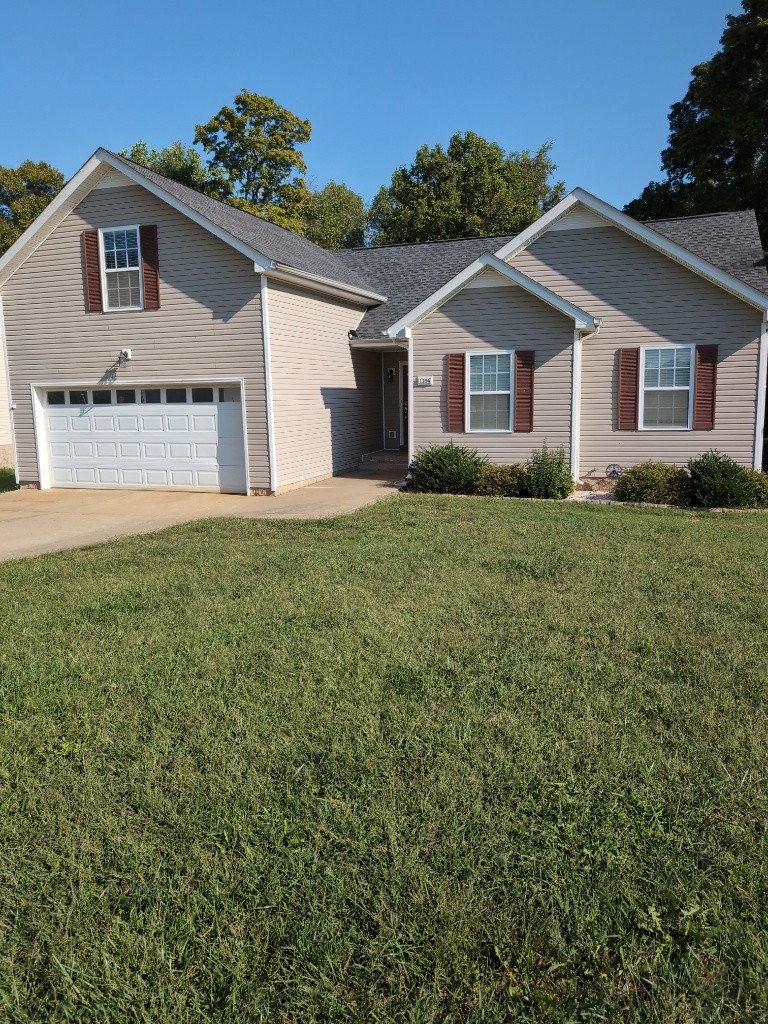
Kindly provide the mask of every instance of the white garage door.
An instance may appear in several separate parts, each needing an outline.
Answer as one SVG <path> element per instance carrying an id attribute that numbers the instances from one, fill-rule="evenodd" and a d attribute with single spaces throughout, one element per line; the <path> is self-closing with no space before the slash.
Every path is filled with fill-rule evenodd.
<path id="1" fill-rule="evenodd" d="M 191 488 L 245 494 L 246 482 L 242 411 L 240 386 L 194 385 L 48 390 L 41 393 L 45 412 L 50 479 L 53 487 Z"/>

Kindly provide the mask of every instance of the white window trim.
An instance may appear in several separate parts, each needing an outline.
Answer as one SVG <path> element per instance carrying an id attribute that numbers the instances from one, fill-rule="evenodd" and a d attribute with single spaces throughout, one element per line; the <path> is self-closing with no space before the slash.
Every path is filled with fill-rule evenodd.
<path id="1" fill-rule="evenodd" d="M 672 345 L 649 345 L 641 346 L 639 374 L 639 394 L 638 429 L 644 431 L 691 431 L 693 427 L 693 408 L 695 377 L 695 344 L 676 344 Z M 689 394 L 688 411 L 688 421 L 686 426 L 660 425 L 644 426 L 645 375 L 645 363 L 646 351 L 667 350 L 675 350 L 677 349 L 687 349 L 690 354 L 690 372 L 688 390 Z M 679 391 L 687 389 L 680 387 L 661 387 L 647 389 L 654 391 Z"/>
<path id="2" fill-rule="evenodd" d="M 102 295 L 102 307 L 104 312 L 130 312 L 144 309 L 144 300 L 140 225 L 126 225 L 98 229 L 99 241 L 99 254 Z M 135 229 L 137 238 L 138 268 L 123 268 L 119 270 L 108 271 L 105 264 L 104 245 L 103 236 L 105 232 L 127 231 Z M 107 274 L 122 272 L 133 269 L 137 269 L 139 276 L 139 292 L 140 298 L 139 305 L 133 306 L 110 307 L 108 298 L 107 281 Z"/>
<path id="3" fill-rule="evenodd" d="M 465 433 L 505 434 L 514 432 L 514 398 L 515 376 L 515 350 L 497 349 L 487 349 L 469 351 L 465 353 Z M 508 355 L 510 359 L 510 392 L 505 391 L 483 392 L 471 392 L 470 385 L 470 361 L 472 356 L 487 356 L 490 355 Z M 509 429 L 480 429 L 471 427 L 470 406 L 470 401 L 472 394 L 493 395 L 509 395 L 510 402 L 509 421 Z"/>

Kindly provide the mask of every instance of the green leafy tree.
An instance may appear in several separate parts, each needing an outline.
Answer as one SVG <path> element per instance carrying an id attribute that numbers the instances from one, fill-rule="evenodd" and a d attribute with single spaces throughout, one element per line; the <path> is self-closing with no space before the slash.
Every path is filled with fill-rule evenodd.
<path id="1" fill-rule="evenodd" d="M 550 181 L 557 167 L 550 157 L 551 143 L 545 144 L 536 152 L 510 152 L 472 132 L 453 134 L 447 148 L 422 146 L 418 151 L 414 163 L 408 168 L 402 166 L 393 173 L 390 186 L 383 186 L 374 198 L 369 217 L 375 244 L 414 242 L 444 238 L 513 233 L 523 229 L 564 196 L 564 183 Z"/>
<path id="2" fill-rule="evenodd" d="M 202 145 L 209 157 L 209 166 L 214 171 L 223 173 L 228 185 L 230 203 L 282 226 L 301 233 L 310 194 L 303 176 L 306 166 L 300 146 L 310 139 L 311 123 L 298 117 L 268 97 L 242 90 L 234 99 L 233 107 L 225 106 L 206 123 L 196 126 L 194 142 Z"/>
<path id="3" fill-rule="evenodd" d="M 348 248 L 363 245 L 365 240 L 366 220 L 367 212 L 363 198 L 345 185 L 331 181 L 321 190 L 311 192 L 305 215 L 304 233 L 307 238 L 326 249 Z"/>
<path id="4" fill-rule="evenodd" d="M 187 147 L 180 141 L 174 142 L 169 146 L 159 150 L 149 148 L 146 142 L 140 140 L 130 148 L 122 151 L 122 155 L 162 175 L 215 198 L 225 199 L 229 193 L 229 184 L 224 174 L 218 169 L 208 168 L 199 151 L 192 147 Z"/>
<path id="5" fill-rule="evenodd" d="M 26 160 L 16 168 L 0 167 L 0 253 L 5 252 L 19 236 L 45 208 L 64 186 L 64 175 L 57 169 L 45 162 L 37 162 Z"/>
<path id="6" fill-rule="evenodd" d="M 662 152 L 662 169 L 666 172 L 667 180 L 649 184 L 640 196 L 625 207 L 626 212 L 638 219 L 755 208 L 764 239 L 768 238 L 768 0 L 743 0 L 743 14 L 727 16 L 727 26 L 721 38 L 721 49 L 709 60 L 694 67 L 688 91 L 682 101 L 674 104 L 670 110 L 668 148 Z"/>

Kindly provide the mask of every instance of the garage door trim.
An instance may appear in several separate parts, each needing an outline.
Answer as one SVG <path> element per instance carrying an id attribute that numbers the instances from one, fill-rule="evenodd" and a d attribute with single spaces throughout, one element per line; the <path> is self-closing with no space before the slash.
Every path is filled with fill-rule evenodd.
<path id="1" fill-rule="evenodd" d="M 156 387 L 165 388 L 177 386 L 210 385 L 217 387 L 228 385 L 240 387 L 246 495 L 251 493 L 250 469 L 246 409 L 246 391 L 244 378 L 236 376 L 191 376 L 163 378 L 138 378 L 103 380 L 70 379 L 30 383 L 33 418 L 33 423 L 39 484 L 41 490 L 52 489 L 53 485 L 50 466 L 48 437 L 46 423 L 46 407 L 42 397 L 44 392 L 50 390 L 68 390 L 123 387 L 136 389 Z"/>

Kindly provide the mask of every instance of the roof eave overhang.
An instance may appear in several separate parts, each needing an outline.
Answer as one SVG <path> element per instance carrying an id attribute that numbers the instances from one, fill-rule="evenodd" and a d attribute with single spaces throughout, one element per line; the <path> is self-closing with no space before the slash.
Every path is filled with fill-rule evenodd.
<path id="1" fill-rule="evenodd" d="M 349 343 L 351 349 L 362 351 L 383 352 L 381 353 L 407 351 L 408 347 L 408 338 L 402 338 L 392 339 L 378 337 L 380 338 L 350 338 Z"/>
<path id="2" fill-rule="evenodd" d="M 495 255 L 503 261 L 511 260 L 521 251 L 529 246 L 577 205 L 581 205 L 614 226 L 758 309 L 768 311 L 768 296 L 706 260 L 648 227 L 580 188 L 576 188 L 558 204 L 497 251 Z"/>
<path id="3" fill-rule="evenodd" d="M 465 287 L 472 279 L 487 269 L 493 270 L 512 284 L 517 285 L 573 321 L 575 330 L 582 332 L 593 332 L 599 325 L 598 319 L 503 261 L 495 253 L 485 253 L 382 333 L 391 338 L 406 338 L 416 324 Z"/>
<path id="4" fill-rule="evenodd" d="M 271 267 L 265 271 L 267 279 L 306 287 L 342 298 L 367 307 L 384 304 L 388 297 L 331 279 L 317 276 L 297 269 L 285 264 L 273 263 Z"/>

